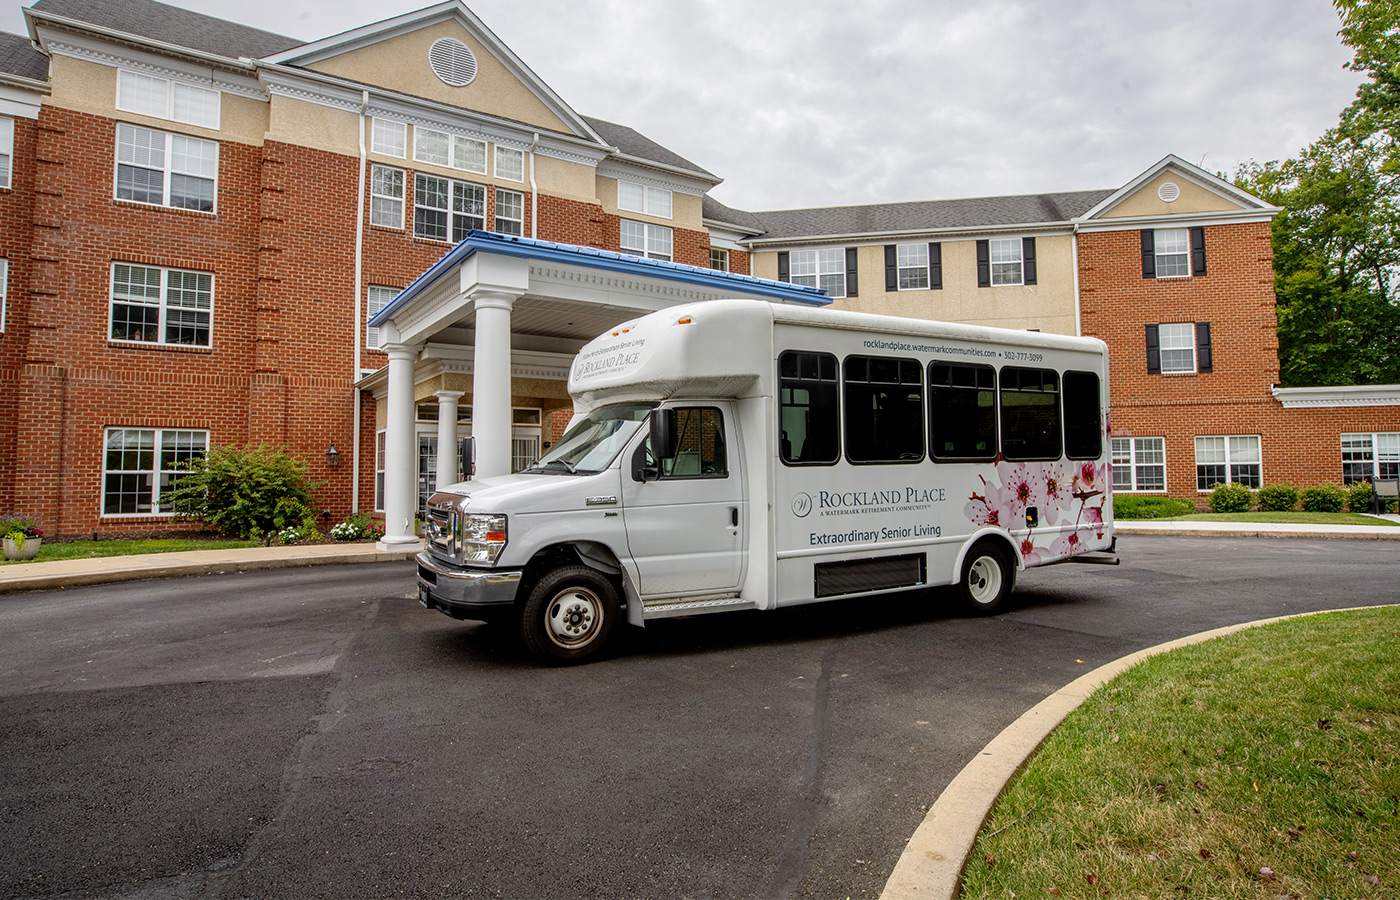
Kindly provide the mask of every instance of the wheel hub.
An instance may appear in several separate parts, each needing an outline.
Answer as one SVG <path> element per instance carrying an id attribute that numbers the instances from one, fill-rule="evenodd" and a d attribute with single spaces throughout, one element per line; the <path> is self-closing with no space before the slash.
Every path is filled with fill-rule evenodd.
<path id="1" fill-rule="evenodd" d="M 578 591 L 570 591 L 559 596 L 551 606 L 549 612 L 548 623 L 551 636 L 559 643 L 570 644 L 586 641 L 594 630 L 598 620 L 598 602 L 596 598 Z"/>

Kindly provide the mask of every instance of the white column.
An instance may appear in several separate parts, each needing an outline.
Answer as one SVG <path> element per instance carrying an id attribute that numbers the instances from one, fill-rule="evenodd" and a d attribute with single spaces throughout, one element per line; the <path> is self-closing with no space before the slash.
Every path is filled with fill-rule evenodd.
<path id="1" fill-rule="evenodd" d="M 481 291 L 471 294 L 475 309 L 475 332 L 472 422 L 477 478 L 509 474 L 511 470 L 511 313 L 515 295 L 500 292 Z"/>
<path id="2" fill-rule="evenodd" d="M 459 400 L 466 392 L 444 390 L 435 392 L 438 403 L 437 466 L 435 487 L 439 491 L 457 481 L 457 445 L 458 439 L 457 424 Z"/>
<path id="3" fill-rule="evenodd" d="M 385 448 L 385 535 L 379 543 L 380 548 L 400 550 L 419 543 L 413 527 L 417 508 L 416 471 L 414 369 L 419 349 L 416 345 L 390 343 L 383 346 L 388 358 L 388 401 Z"/>

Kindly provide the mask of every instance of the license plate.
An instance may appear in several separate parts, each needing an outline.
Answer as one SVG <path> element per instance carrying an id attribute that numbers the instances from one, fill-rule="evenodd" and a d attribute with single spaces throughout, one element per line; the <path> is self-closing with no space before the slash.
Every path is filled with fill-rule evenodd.
<path id="1" fill-rule="evenodd" d="M 425 608 L 431 608 L 429 589 L 426 585 L 420 583 L 418 586 L 419 600 L 420 604 Z"/>

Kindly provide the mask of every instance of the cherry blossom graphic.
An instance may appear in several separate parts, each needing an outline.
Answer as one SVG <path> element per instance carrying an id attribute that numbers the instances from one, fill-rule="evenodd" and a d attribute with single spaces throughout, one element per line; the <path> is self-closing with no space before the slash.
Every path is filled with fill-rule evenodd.
<path id="1" fill-rule="evenodd" d="M 981 475 L 982 490 L 971 493 L 964 512 L 974 524 L 1018 531 L 1023 522 L 1029 524 L 1027 510 L 1036 508 L 1036 523 L 1020 536 L 1018 545 L 1024 563 L 1029 566 L 1088 552 L 1080 529 L 1091 528 L 1101 540 L 1104 533 L 1104 509 L 1111 470 L 1108 464 L 1091 461 L 1075 464 L 1068 473 L 1063 464 L 1055 461 L 1040 463 L 999 461 L 993 482 Z"/>

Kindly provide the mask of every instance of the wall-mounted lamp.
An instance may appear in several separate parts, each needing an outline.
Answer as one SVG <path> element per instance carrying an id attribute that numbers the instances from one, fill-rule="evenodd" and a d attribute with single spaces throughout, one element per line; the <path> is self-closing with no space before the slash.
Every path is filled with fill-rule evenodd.
<path id="1" fill-rule="evenodd" d="M 326 460 L 329 467 L 337 467 L 339 462 L 340 454 L 333 441 L 331 442 L 325 454 Z"/>

